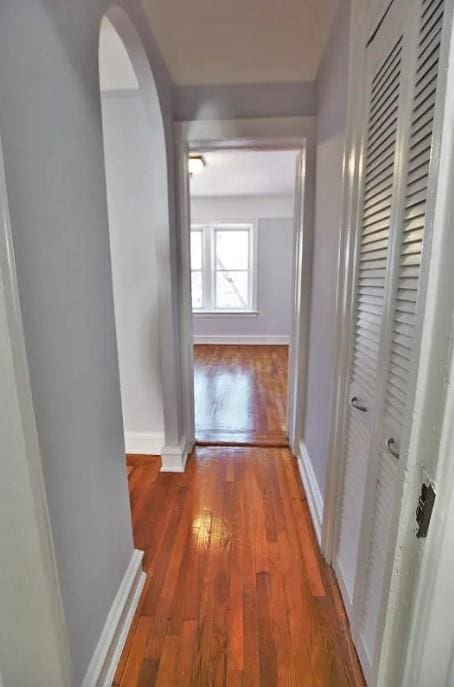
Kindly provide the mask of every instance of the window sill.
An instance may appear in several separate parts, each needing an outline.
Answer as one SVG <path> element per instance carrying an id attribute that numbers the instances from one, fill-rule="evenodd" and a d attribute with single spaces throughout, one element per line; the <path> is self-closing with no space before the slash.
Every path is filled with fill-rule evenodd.
<path id="1" fill-rule="evenodd" d="M 231 317 L 257 317 L 260 313 L 256 310 L 241 311 L 223 310 L 210 310 L 197 311 L 197 310 L 192 313 L 194 318 L 207 317 L 215 317 L 219 316 L 224 317 L 226 316 Z"/>

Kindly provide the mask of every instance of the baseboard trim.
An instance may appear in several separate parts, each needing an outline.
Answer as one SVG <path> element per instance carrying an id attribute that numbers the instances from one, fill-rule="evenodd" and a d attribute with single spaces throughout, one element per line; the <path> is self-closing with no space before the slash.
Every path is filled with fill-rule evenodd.
<path id="1" fill-rule="evenodd" d="M 300 474 L 306 494 L 313 523 L 319 544 L 321 544 L 322 521 L 323 515 L 323 498 L 313 469 L 311 460 L 303 440 L 299 441 L 298 464 Z"/>
<path id="2" fill-rule="evenodd" d="M 343 603 L 348 617 L 350 617 L 352 609 L 352 603 L 347 587 L 341 564 L 340 564 L 339 560 L 336 560 L 333 565 L 337 583 L 339 588 Z"/>
<path id="3" fill-rule="evenodd" d="M 363 674 L 367 684 L 371 684 L 372 680 L 372 673 L 371 660 L 365 645 L 364 640 L 360 632 L 359 632 L 355 640 L 355 649 L 360 663 Z"/>
<path id="4" fill-rule="evenodd" d="M 125 431 L 125 448 L 127 454 L 144 455 L 160 455 L 165 441 L 165 437 L 164 432 L 131 432 Z"/>
<path id="5" fill-rule="evenodd" d="M 163 446 L 161 454 L 162 463 L 161 466 L 161 472 L 184 472 L 185 470 L 187 459 L 193 448 L 195 442 L 187 440 L 183 440 L 179 446 Z"/>
<path id="6" fill-rule="evenodd" d="M 135 550 L 111 607 L 97 645 L 82 683 L 82 687 L 111 687 L 115 673 L 139 600 L 147 576 L 142 570 L 143 551 Z"/>
<path id="7" fill-rule="evenodd" d="M 201 344 L 226 345 L 289 345 L 290 341 L 290 337 L 285 335 L 271 336 L 239 335 L 194 335 L 194 344 Z"/>

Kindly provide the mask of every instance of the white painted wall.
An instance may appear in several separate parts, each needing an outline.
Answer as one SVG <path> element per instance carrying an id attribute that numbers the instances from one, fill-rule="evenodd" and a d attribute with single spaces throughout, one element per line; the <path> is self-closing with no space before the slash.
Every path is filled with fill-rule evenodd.
<path id="1" fill-rule="evenodd" d="M 349 0 L 342 0 L 318 77 L 318 110 L 316 148 L 316 177 L 315 220 L 309 349 L 307 379 L 307 400 L 304 427 L 304 442 L 320 494 L 324 494 L 334 374 L 336 281 L 340 232 L 342 175 L 344 142 L 346 122 L 349 39 Z"/>
<path id="2" fill-rule="evenodd" d="M 127 452 L 137 452 L 137 437 L 148 437 L 148 446 L 140 442 L 144 452 L 160 453 L 164 442 L 164 425 L 160 362 L 159 333 L 159 310 L 155 234 L 156 224 L 154 210 L 156 206 L 156 187 L 154 175 L 161 172 L 155 168 L 161 159 L 154 154 L 152 133 L 148 127 L 140 91 L 104 92 L 102 100 L 103 127 L 114 298 L 123 417 Z"/>
<path id="3" fill-rule="evenodd" d="M 175 86 L 173 90 L 174 118 L 178 121 L 205 120 L 238 118 L 309 116 L 315 115 L 317 110 L 316 85 L 314 81 L 287 81 L 275 83 L 224 84 Z"/>
<path id="4" fill-rule="evenodd" d="M 99 65 L 100 87 L 102 92 L 108 91 L 129 90 L 136 90 L 140 87 L 132 64 L 125 47 L 114 27 L 107 17 L 104 15 L 101 25 L 99 47 Z"/>
<path id="5" fill-rule="evenodd" d="M 191 221 L 198 222 L 208 222 L 214 218 L 225 219 L 237 219 L 254 220 L 260 218 L 292 218 L 294 213 L 294 201 L 293 194 L 283 195 L 219 197 L 191 197 Z"/>
<path id="6" fill-rule="evenodd" d="M 256 222 L 258 235 L 257 276 L 257 315 L 214 315 L 194 314 L 193 323 L 195 340 L 215 341 L 225 339 L 247 337 L 252 341 L 256 337 L 264 342 L 278 340 L 285 342 L 291 333 L 292 294 L 293 240 L 294 233 L 293 206 L 293 196 L 242 197 L 231 198 L 209 198 L 193 197 L 191 201 L 191 221 L 195 223 L 222 220 L 238 221 L 249 220 Z"/>

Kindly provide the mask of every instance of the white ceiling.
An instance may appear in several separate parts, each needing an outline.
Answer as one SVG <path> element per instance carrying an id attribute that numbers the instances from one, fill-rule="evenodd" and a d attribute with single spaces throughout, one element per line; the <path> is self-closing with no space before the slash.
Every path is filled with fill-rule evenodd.
<path id="1" fill-rule="evenodd" d="M 334 18 L 338 0 L 141 0 L 173 79 L 178 85 L 191 84 L 265 83 L 314 80 Z"/>
<path id="2" fill-rule="evenodd" d="M 202 154 L 207 164 L 204 170 L 199 174 L 192 176 L 190 182 L 191 196 L 270 196 L 291 194 L 294 190 L 296 169 L 296 151 L 228 151 L 215 151 Z"/>

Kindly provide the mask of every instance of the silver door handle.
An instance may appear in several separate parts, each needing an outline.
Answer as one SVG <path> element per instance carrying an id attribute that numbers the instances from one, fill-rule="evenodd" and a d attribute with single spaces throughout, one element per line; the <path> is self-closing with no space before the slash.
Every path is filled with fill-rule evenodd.
<path id="1" fill-rule="evenodd" d="M 391 437 L 386 440 L 385 445 L 386 451 L 392 456 L 396 459 L 399 459 L 400 455 L 399 452 L 392 446 L 396 446 L 396 443 L 393 437 Z"/>
<path id="2" fill-rule="evenodd" d="M 367 412 L 367 408 L 365 405 L 361 404 L 357 396 L 353 396 L 350 401 L 350 405 L 354 408 L 362 412 Z"/>

